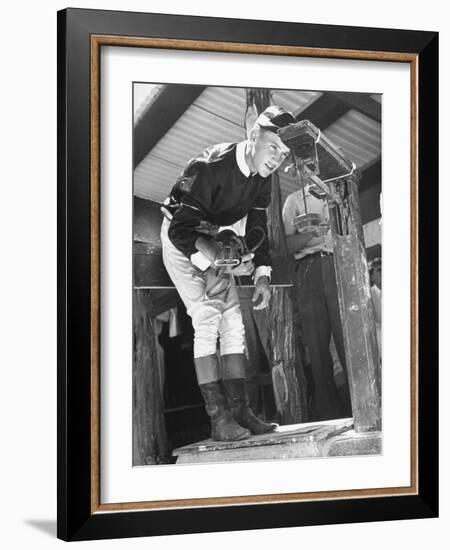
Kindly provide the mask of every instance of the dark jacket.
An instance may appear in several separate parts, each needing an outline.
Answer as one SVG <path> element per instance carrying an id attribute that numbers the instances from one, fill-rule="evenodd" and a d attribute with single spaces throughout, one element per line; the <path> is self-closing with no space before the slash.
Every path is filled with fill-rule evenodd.
<path id="1" fill-rule="evenodd" d="M 247 215 L 246 234 L 255 226 L 263 228 L 266 236 L 262 244 L 255 252 L 254 263 L 256 267 L 262 265 L 271 266 L 267 229 L 267 215 L 266 210 L 270 203 L 271 195 L 271 178 L 263 178 L 258 174 L 250 174 L 247 178 L 241 171 L 236 160 L 236 144 L 219 144 L 208 148 L 204 153 L 190 161 L 172 189 L 167 207 L 173 215 L 168 234 L 173 244 L 188 258 L 197 251 L 195 241 L 200 234 L 197 229 L 201 221 L 206 221 L 214 225 L 221 226 L 231 225 Z M 255 237 L 258 241 L 261 233 L 253 232 Z M 250 240 L 249 247 L 253 246 Z"/>

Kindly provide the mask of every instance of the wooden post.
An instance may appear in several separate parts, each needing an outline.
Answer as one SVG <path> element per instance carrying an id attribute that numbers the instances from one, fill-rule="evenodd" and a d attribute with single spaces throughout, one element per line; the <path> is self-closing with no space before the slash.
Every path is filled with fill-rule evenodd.
<path id="1" fill-rule="evenodd" d="M 298 351 L 300 343 L 295 332 L 292 286 L 272 286 L 272 292 L 271 301 L 265 318 L 252 312 L 271 368 L 277 414 L 280 423 L 289 424 L 306 422 L 307 416 L 306 380 L 300 353 Z M 276 172 L 272 177 L 271 198 L 271 203 L 268 210 L 268 225 L 270 248 L 275 270 L 288 273 L 288 279 L 292 268 L 292 260 L 288 254 L 282 214 L 281 193 L 279 177 Z M 253 108 L 258 114 L 270 105 L 270 90 L 262 89 L 247 89 L 247 109 Z"/>
<path id="2" fill-rule="evenodd" d="M 159 371 L 157 367 L 156 336 L 150 314 L 150 289 L 133 289 L 134 346 L 133 369 L 133 466 L 141 465 L 167 463 L 169 462 L 169 455 L 163 408 L 163 402 L 161 394 Z"/>
<path id="3" fill-rule="evenodd" d="M 329 209 L 334 249 L 334 259 L 345 348 L 355 432 L 379 431 L 381 427 L 381 380 L 378 349 L 369 278 L 362 227 L 359 211 L 359 202 L 356 177 L 330 182 L 330 188 L 336 199 L 335 205 Z"/>
<path id="4" fill-rule="evenodd" d="M 271 302 L 269 308 L 269 316 L 270 338 L 268 343 L 270 347 L 270 355 L 272 363 L 272 374 L 277 412 L 281 424 L 294 424 L 303 422 L 307 420 L 306 399 L 306 384 L 295 331 L 293 300 L 293 288 L 274 286 L 272 290 Z"/>

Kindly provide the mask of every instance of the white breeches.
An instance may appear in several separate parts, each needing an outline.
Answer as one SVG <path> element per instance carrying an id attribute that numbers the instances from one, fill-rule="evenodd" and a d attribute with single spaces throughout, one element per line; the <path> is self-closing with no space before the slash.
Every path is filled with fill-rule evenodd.
<path id="1" fill-rule="evenodd" d="M 206 283 L 190 260 L 173 245 L 168 236 L 169 221 L 164 219 L 161 229 L 161 234 L 163 261 L 169 275 L 186 307 L 188 313 L 192 320 L 194 331 L 194 358 L 202 357 L 216 353 L 218 337 L 220 342 L 220 355 L 244 353 L 245 343 L 244 329 L 239 300 L 235 284 L 233 280 L 225 301 L 217 299 L 211 299 L 207 297 L 205 291 Z"/>

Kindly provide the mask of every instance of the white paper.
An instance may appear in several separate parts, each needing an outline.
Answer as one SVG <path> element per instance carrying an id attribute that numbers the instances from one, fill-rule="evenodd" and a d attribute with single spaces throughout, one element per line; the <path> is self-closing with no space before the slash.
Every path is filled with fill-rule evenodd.
<path id="1" fill-rule="evenodd" d="M 101 96 L 101 195 L 102 205 L 101 248 L 102 252 L 101 339 L 101 502 L 108 503 L 245 495 L 272 494 L 405 486 L 410 484 L 410 72 L 408 64 L 394 63 L 175 51 L 109 47 L 102 49 Z M 328 458 L 200 465 L 179 465 L 132 467 L 132 116 L 132 81 L 344 91 L 383 93 L 382 143 L 383 177 L 383 451 L 382 456 Z"/>

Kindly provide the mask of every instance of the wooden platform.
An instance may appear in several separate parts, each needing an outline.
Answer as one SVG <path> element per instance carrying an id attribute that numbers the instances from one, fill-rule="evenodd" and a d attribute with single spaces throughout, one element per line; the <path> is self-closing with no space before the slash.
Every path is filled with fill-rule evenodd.
<path id="1" fill-rule="evenodd" d="M 173 453 L 177 458 L 176 464 L 239 461 L 284 459 L 329 456 L 329 449 L 338 436 L 343 436 L 347 433 L 353 433 L 353 418 L 320 422 L 281 426 L 273 433 L 257 436 L 253 436 L 246 440 L 231 442 L 219 442 L 209 439 L 175 449 Z M 335 453 L 339 453 L 338 445 L 335 449 Z"/>

